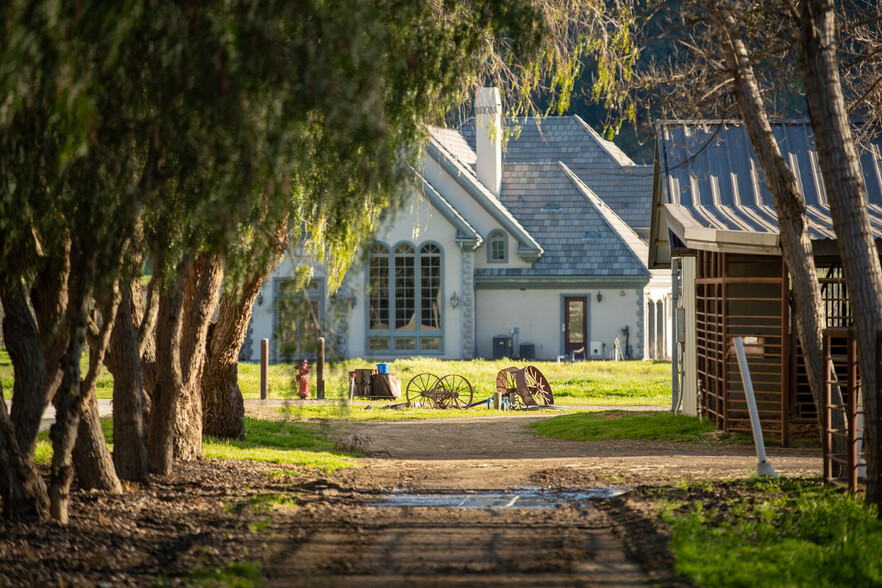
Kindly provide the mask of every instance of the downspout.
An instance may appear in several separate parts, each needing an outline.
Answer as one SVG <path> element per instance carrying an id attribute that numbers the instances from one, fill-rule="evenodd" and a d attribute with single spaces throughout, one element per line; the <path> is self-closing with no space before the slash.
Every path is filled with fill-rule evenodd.
<path id="1" fill-rule="evenodd" d="M 460 314 L 460 324 L 461 328 L 460 345 L 461 348 L 460 359 L 465 361 L 465 343 L 466 339 L 465 328 L 465 306 L 468 299 L 465 292 L 465 286 L 464 271 L 466 263 L 465 242 L 460 241 L 461 256 L 460 275 L 460 290 L 463 301 L 459 314 Z"/>
<path id="2" fill-rule="evenodd" d="M 679 359 L 677 335 L 679 331 L 678 317 L 676 312 L 679 302 L 679 258 L 671 258 L 672 297 L 671 301 L 672 311 L 671 313 L 672 317 L 672 338 L 671 353 L 672 388 L 671 409 L 674 414 L 678 413 L 679 399 Z"/>

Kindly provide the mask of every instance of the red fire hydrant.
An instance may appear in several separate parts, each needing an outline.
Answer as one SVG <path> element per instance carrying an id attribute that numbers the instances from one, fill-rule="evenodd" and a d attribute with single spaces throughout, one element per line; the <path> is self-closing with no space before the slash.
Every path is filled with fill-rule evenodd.
<path id="1" fill-rule="evenodd" d="M 296 378 L 298 385 L 298 391 L 300 399 L 306 399 L 309 395 L 309 377 L 308 379 L 309 371 L 307 359 L 303 359 L 300 364 L 296 366 L 297 373 Z"/>

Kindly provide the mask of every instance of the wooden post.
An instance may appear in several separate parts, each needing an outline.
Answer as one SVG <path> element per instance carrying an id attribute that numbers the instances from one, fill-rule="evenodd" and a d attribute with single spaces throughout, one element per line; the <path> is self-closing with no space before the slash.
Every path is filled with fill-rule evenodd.
<path id="1" fill-rule="evenodd" d="M 325 346 L 325 339 L 321 336 L 317 341 L 317 361 L 316 384 L 316 398 L 320 400 L 325 398 L 324 383 Z"/>
<path id="2" fill-rule="evenodd" d="M 260 341 L 260 399 L 267 399 L 268 393 L 268 347 L 269 339 L 265 338 Z"/>

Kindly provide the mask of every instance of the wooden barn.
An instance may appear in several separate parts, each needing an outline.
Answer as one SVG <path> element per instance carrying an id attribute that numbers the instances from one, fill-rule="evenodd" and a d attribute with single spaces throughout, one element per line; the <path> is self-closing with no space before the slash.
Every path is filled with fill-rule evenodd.
<path id="1" fill-rule="evenodd" d="M 672 369 L 674 396 L 688 415 L 702 411 L 724 431 L 750 432 L 750 421 L 732 339 L 743 336 L 764 433 L 787 445 L 795 425 L 816 423 L 816 411 L 808 386 L 797 338 L 788 270 L 782 259 L 774 204 L 745 128 L 739 122 L 669 122 L 659 125 L 655 162 L 649 260 L 650 269 L 671 268 L 676 340 Z M 773 123 L 773 131 L 784 156 L 794 172 L 807 204 L 816 265 L 827 315 L 827 328 L 850 325 L 848 298 L 810 124 L 806 122 Z M 867 185 L 871 222 L 877 242 L 882 236 L 882 161 L 878 144 L 862 151 L 861 162 Z"/>

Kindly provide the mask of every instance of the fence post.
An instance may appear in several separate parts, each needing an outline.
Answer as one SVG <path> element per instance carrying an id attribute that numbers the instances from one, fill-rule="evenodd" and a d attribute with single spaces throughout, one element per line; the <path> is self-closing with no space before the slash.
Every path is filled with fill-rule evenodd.
<path id="1" fill-rule="evenodd" d="M 324 381 L 325 349 L 325 339 L 321 336 L 317 341 L 317 362 L 316 385 L 316 398 L 320 400 L 325 398 Z"/>
<path id="2" fill-rule="evenodd" d="M 260 398 L 266 400 L 268 395 L 268 347 L 269 339 L 263 338 L 260 343 Z"/>

